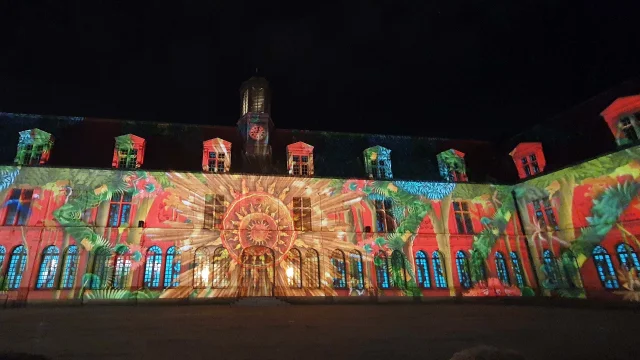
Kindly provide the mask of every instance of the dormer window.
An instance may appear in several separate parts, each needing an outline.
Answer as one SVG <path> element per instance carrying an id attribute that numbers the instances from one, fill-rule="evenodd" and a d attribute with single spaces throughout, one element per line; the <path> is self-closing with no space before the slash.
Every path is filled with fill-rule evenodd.
<path id="1" fill-rule="evenodd" d="M 374 146 L 363 151 L 365 162 L 365 169 L 370 178 L 383 180 L 386 179 L 392 179 L 393 175 L 391 169 L 391 163 L 390 156 L 391 150 L 380 146 Z"/>
<path id="2" fill-rule="evenodd" d="M 119 169 L 134 169 L 138 168 L 143 164 L 145 145 L 146 144 L 145 139 L 139 137 L 131 134 L 127 134 L 115 138 L 116 146 L 115 144 L 112 166 Z"/>
<path id="3" fill-rule="evenodd" d="M 313 176 L 314 172 L 313 159 L 313 146 L 310 145 L 303 142 L 296 142 L 298 143 L 291 144 L 287 146 L 287 154 L 288 160 L 287 164 L 288 168 L 288 174 L 296 176 Z"/>
<path id="4" fill-rule="evenodd" d="M 437 156 L 440 173 L 444 180 L 452 182 L 467 182 L 468 180 L 466 173 L 466 167 L 464 159 L 465 154 L 454 149 L 449 149 L 438 154 Z"/>
<path id="5" fill-rule="evenodd" d="M 625 145 L 637 142 L 640 137 L 640 94 L 633 96 L 622 97 L 617 99 L 605 109 L 601 113 L 615 138 L 618 145 Z"/>
<path id="6" fill-rule="evenodd" d="M 202 163 L 203 171 L 207 172 L 222 173 L 229 172 L 231 161 L 231 143 L 219 138 L 215 138 L 203 142 L 203 154 Z"/>
<path id="7" fill-rule="evenodd" d="M 543 171 L 546 163 L 541 143 L 535 142 L 537 143 L 521 143 L 517 146 L 514 149 L 510 154 L 512 157 L 518 171 L 519 177 L 522 179 L 535 175 Z"/>
<path id="8" fill-rule="evenodd" d="M 44 165 L 48 160 L 54 141 L 54 137 L 50 134 L 39 129 L 31 129 L 19 132 L 19 139 L 16 157 L 14 161 L 17 165 L 28 166 L 33 166 Z"/>

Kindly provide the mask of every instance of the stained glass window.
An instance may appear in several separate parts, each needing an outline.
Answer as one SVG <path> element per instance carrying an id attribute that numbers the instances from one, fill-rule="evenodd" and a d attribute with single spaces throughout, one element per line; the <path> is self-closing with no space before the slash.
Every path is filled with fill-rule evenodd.
<path id="1" fill-rule="evenodd" d="M 404 254 L 400 251 L 394 250 L 391 255 L 391 265 L 392 283 L 394 287 L 402 289 L 406 288 L 406 264 Z"/>
<path id="2" fill-rule="evenodd" d="M 615 272 L 610 256 L 606 250 L 601 246 L 599 245 L 594 248 L 593 253 L 592 251 L 595 266 L 601 282 L 603 286 L 607 289 L 619 289 L 619 283 L 617 278 Z"/>
<path id="3" fill-rule="evenodd" d="M 429 271 L 428 259 L 426 253 L 422 251 L 418 251 L 415 256 L 416 270 L 416 274 L 417 278 L 418 286 L 422 288 L 429 288 L 431 287 Z"/>
<path id="4" fill-rule="evenodd" d="M 507 266 L 506 261 L 503 254 L 499 251 L 495 253 L 495 260 L 498 278 L 504 284 L 510 286 L 511 284 L 510 278 Z"/>
<path id="5" fill-rule="evenodd" d="M 131 193 L 123 192 L 118 193 L 114 193 L 111 198 L 109 211 L 108 224 L 109 227 L 114 227 L 127 226 L 129 221 L 131 209 L 131 205 L 132 199 Z"/>
<path id="6" fill-rule="evenodd" d="M 60 281 L 60 289 L 69 289 L 73 288 L 75 280 L 78 264 L 79 257 L 78 248 L 76 245 L 69 245 L 64 254 L 64 258 L 63 269 Z"/>
<path id="7" fill-rule="evenodd" d="M 320 288 L 320 278 L 319 259 L 319 255 L 317 251 L 313 249 L 308 249 L 305 255 L 304 266 L 305 282 L 305 286 L 309 288 Z"/>
<path id="8" fill-rule="evenodd" d="M 471 287 L 471 282 L 469 266 L 468 259 L 464 251 L 458 251 L 456 254 L 456 265 L 460 284 L 463 288 L 468 289 Z"/>
<path id="9" fill-rule="evenodd" d="M 15 247 L 11 254 L 9 261 L 6 278 L 7 286 L 8 290 L 14 290 L 19 288 L 22 278 L 24 272 L 26 268 L 27 260 L 27 249 L 22 245 L 18 245 L 20 246 Z"/>
<path id="10" fill-rule="evenodd" d="M 337 249 L 332 252 L 330 260 L 333 267 L 334 272 L 333 281 L 333 287 L 337 289 L 343 289 L 347 287 L 346 281 L 347 279 L 346 272 L 346 268 L 345 255 L 341 250 Z"/>
<path id="11" fill-rule="evenodd" d="M 453 204 L 454 213 L 456 221 L 457 229 L 459 234 L 474 234 L 472 219 L 471 218 L 471 213 L 469 207 L 469 203 L 465 201 L 454 201 Z"/>
<path id="12" fill-rule="evenodd" d="M 293 204 L 294 226 L 296 230 L 301 231 L 312 231 L 312 218 L 311 203 L 310 198 L 306 197 L 293 197 Z"/>
<path id="13" fill-rule="evenodd" d="M 53 289 L 59 260 L 59 251 L 57 247 L 53 246 L 47 246 L 43 251 L 41 265 L 39 270 L 38 277 L 36 283 L 36 289 Z"/>
<path id="14" fill-rule="evenodd" d="M 125 289 L 128 285 L 129 276 L 131 269 L 131 262 L 129 250 L 126 246 L 115 254 L 115 264 L 113 280 L 112 287 L 116 289 Z"/>
<path id="15" fill-rule="evenodd" d="M 376 272 L 377 284 L 379 288 L 384 289 L 389 289 L 391 286 L 389 276 L 389 272 L 387 255 L 383 251 L 379 251 L 375 257 L 374 261 Z"/>
<path id="16" fill-rule="evenodd" d="M 356 250 L 352 250 L 349 254 L 349 258 L 350 264 L 349 263 L 350 276 L 350 283 L 351 287 L 360 290 L 364 288 L 364 282 L 363 265 L 362 256 L 360 252 Z"/>
<path id="17" fill-rule="evenodd" d="M 554 255 L 551 251 L 547 249 L 543 253 L 543 257 L 547 278 L 550 284 L 557 284 L 560 277 L 560 273 L 557 262 Z"/>
<path id="18" fill-rule="evenodd" d="M 213 261 L 213 277 L 212 281 L 213 287 L 218 288 L 227 288 L 230 284 L 230 267 L 231 259 L 229 253 L 226 249 L 222 247 L 218 247 L 214 252 Z"/>
<path id="19" fill-rule="evenodd" d="M 179 278 L 181 267 L 181 254 L 177 247 L 173 246 L 167 250 L 165 258 L 164 288 L 170 288 L 179 286 Z"/>
<path id="20" fill-rule="evenodd" d="M 9 197 L 5 204 L 6 210 L 5 218 L 3 222 L 5 226 L 22 226 L 26 225 L 30 212 L 30 208 L 33 195 L 33 189 L 12 189 Z"/>
<path id="21" fill-rule="evenodd" d="M 147 250 L 145 267 L 144 274 L 144 286 L 147 288 L 160 288 L 160 279 L 162 271 L 162 251 L 158 245 L 154 245 Z"/>
<path id="22" fill-rule="evenodd" d="M 95 253 L 93 267 L 93 276 L 91 277 L 90 288 L 93 289 L 101 289 L 106 288 L 109 282 L 110 266 L 110 261 L 111 255 L 109 250 L 105 248 L 99 248 Z"/>
<path id="23" fill-rule="evenodd" d="M 199 248 L 195 251 L 194 266 L 193 274 L 194 276 L 193 283 L 194 288 L 204 288 L 210 285 L 211 266 L 211 260 L 208 249 L 204 248 Z"/>
<path id="24" fill-rule="evenodd" d="M 285 269 L 285 273 L 287 280 L 288 286 L 292 288 L 302 288 L 301 265 L 302 265 L 301 258 L 301 254 L 298 249 L 292 248 L 287 255 L 287 260 Z"/>
<path id="25" fill-rule="evenodd" d="M 628 271 L 632 269 L 636 269 L 636 271 L 640 270 L 640 263 L 637 255 L 633 248 L 627 244 L 621 243 L 616 248 L 617 252 L 620 262 L 624 267 Z"/>
<path id="26" fill-rule="evenodd" d="M 441 261 L 441 255 L 438 250 L 432 253 L 432 263 L 433 267 L 434 277 L 436 288 L 447 288 L 447 284 L 446 277 Z"/>
<path id="27" fill-rule="evenodd" d="M 516 280 L 517 286 L 521 288 L 525 286 L 526 285 L 524 279 L 524 274 L 518 254 L 514 251 L 510 252 L 511 261 Z"/>

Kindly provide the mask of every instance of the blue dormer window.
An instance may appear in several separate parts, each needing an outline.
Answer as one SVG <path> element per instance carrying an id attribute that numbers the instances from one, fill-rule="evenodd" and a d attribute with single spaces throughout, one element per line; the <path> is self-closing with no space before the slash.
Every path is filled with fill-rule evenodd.
<path id="1" fill-rule="evenodd" d="M 391 150 L 380 146 L 375 146 L 364 150 L 365 170 L 370 178 L 382 180 L 393 178 L 390 156 Z"/>

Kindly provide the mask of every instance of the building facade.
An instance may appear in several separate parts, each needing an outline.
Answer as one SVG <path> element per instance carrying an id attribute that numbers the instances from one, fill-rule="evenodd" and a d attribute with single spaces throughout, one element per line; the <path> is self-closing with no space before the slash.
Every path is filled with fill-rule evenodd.
<path id="1" fill-rule="evenodd" d="M 235 127 L 144 123 L 73 117 L 58 117 L 1 113 L 3 125 L 0 177 L 0 299 L 26 301 L 228 298 L 243 296 L 334 297 L 556 296 L 640 301 L 638 279 L 640 160 L 640 96 L 619 96 L 596 115 L 609 128 L 618 148 L 567 168 L 545 152 L 545 141 L 534 136 L 503 151 L 510 144 L 392 136 L 326 133 L 276 129 L 270 115 L 270 89 L 265 79 L 252 77 L 240 89 L 241 116 Z"/>

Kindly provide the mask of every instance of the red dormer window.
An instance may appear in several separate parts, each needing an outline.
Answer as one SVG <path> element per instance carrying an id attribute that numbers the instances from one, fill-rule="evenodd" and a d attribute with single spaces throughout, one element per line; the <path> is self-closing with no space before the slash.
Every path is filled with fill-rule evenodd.
<path id="1" fill-rule="evenodd" d="M 313 159 L 313 146 L 310 145 L 303 142 L 296 142 L 298 143 L 291 144 L 287 146 L 288 166 L 288 171 L 290 175 L 301 176 L 313 176 L 314 172 Z"/>
<path id="2" fill-rule="evenodd" d="M 231 143 L 219 138 L 215 138 L 203 142 L 203 152 L 202 163 L 203 171 L 207 172 L 222 173 L 229 172 L 231 161 Z"/>
<path id="3" fill-rule="evenodd" d="M 546 164 L 541 143 L 535 142 L 537 143 L 520 143 L 510 154 L 512 157 L 518 171 L 519 177 L 522 179 L 535 175 L 543 171 Z"/>
<path id="4" fill-rule="evenodd" d="M 640 137 L 640 95 L 632 96 L 618 98 L 601 113 L 615 138 L 618 145 L 626 145 L 636 142 Z"/>
<path id="5" fill-rule="evenodd" d="M 132 169 L 139 168 L 143 163 L 146 139 L 130 134 L 115 137 L 116 146 L 115 144 L 113 159 L 112 162 L 112 167 L 120 169 Z"/>

